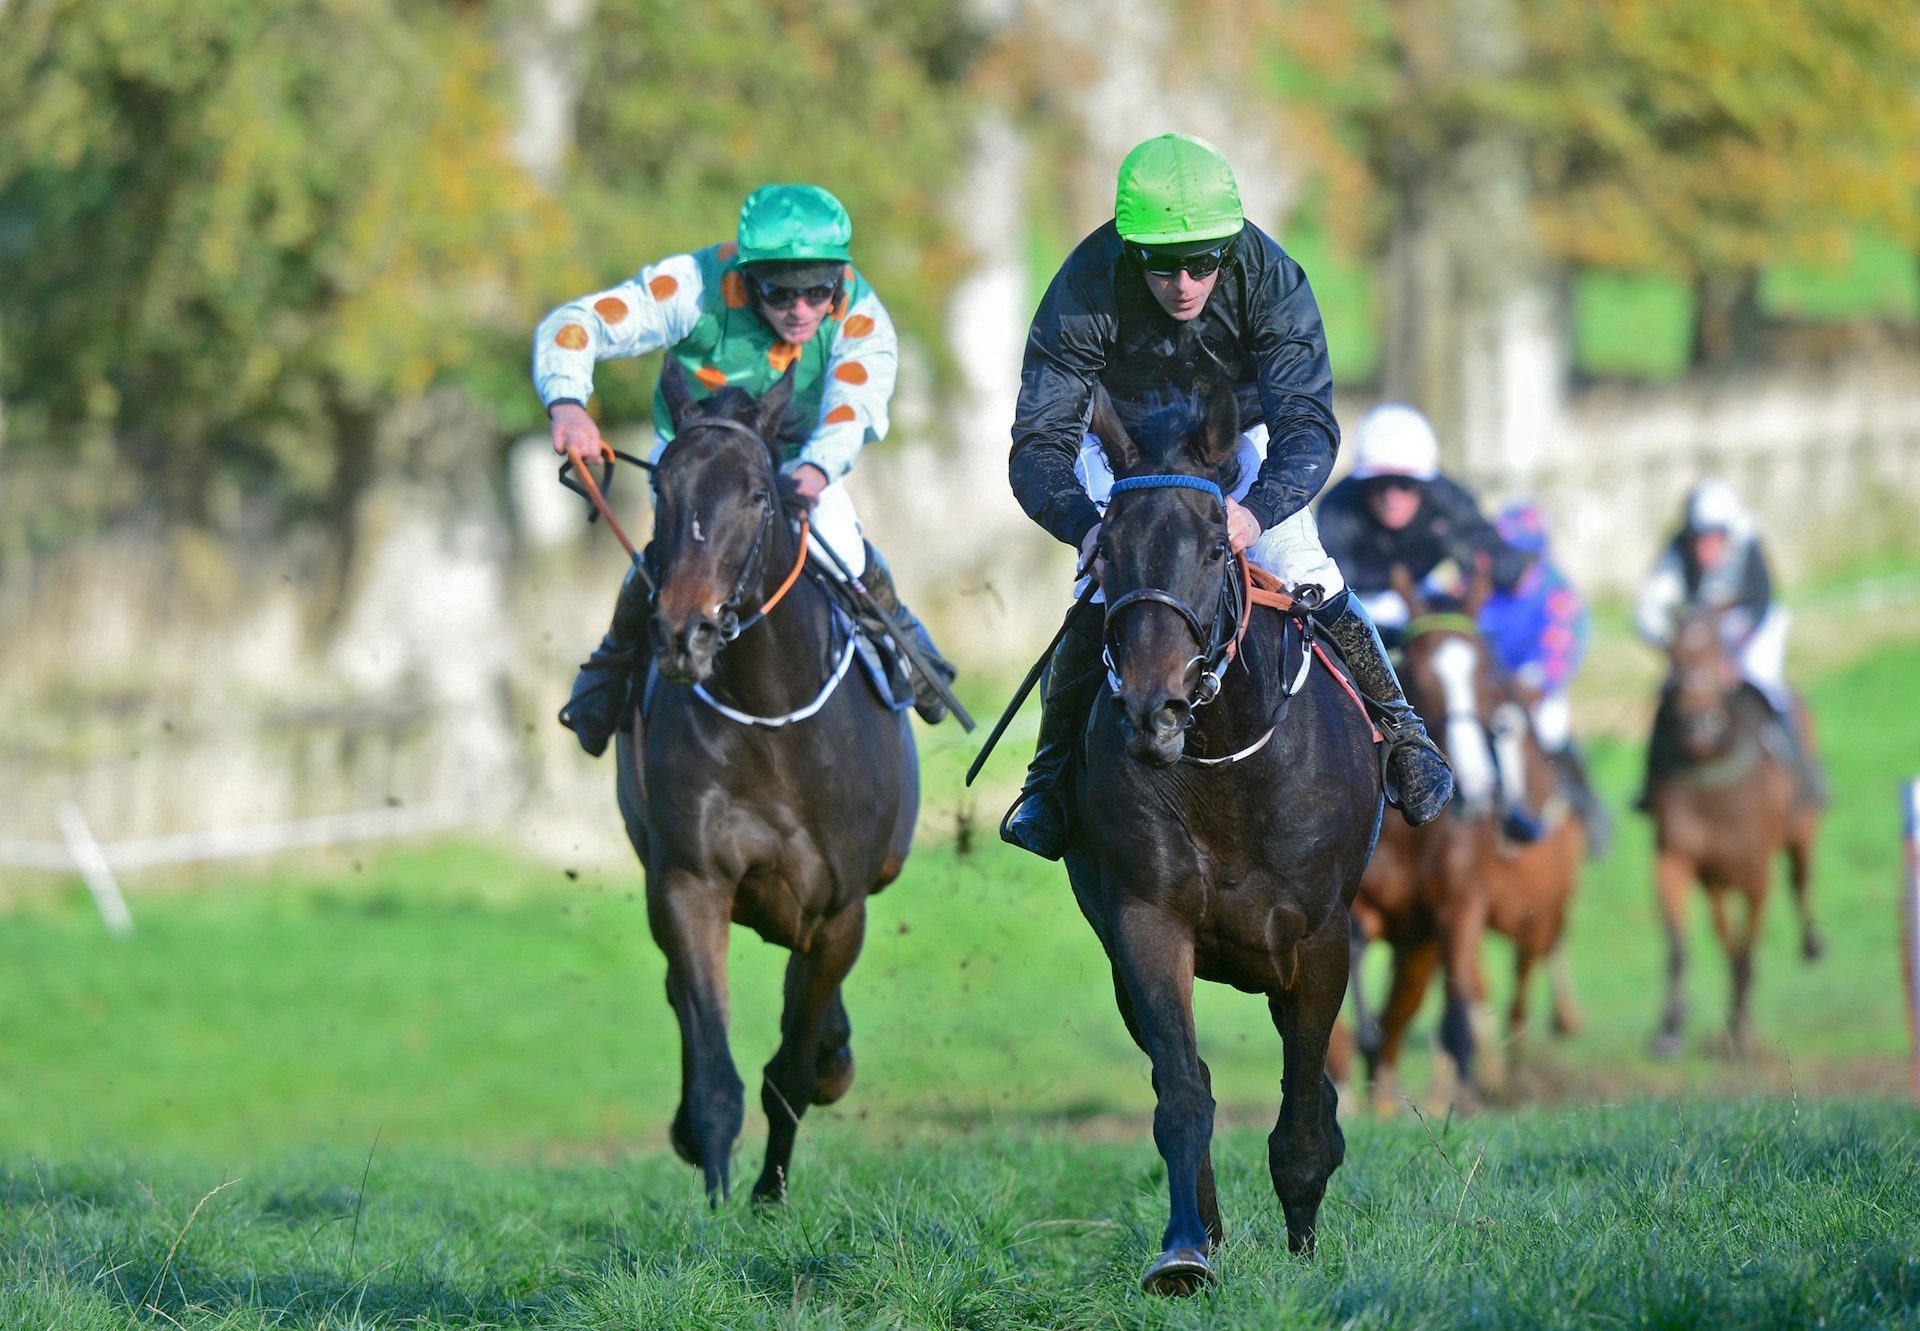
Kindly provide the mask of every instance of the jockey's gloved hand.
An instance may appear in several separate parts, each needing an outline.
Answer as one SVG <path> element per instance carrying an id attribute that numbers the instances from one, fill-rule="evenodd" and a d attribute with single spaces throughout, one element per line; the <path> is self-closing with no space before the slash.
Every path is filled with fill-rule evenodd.
<path id="1" fill-rule="evenodd" d="M 779 483 L 787 507 L 803 506 L 809 511 L 816 506 L 821 494 L 831 482 L 824 471 L 812 463 L 801 463 L 780 475 Z"/>

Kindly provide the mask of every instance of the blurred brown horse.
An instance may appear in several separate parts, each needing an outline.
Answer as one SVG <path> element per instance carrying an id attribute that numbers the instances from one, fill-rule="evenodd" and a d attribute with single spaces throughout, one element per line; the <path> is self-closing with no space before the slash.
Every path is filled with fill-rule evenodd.
<path id="1" fill-rule="evenodd" d="M 1743 679 L 1725 641 L 1720 608 L 1705 608 L 1682 617 L 1669 647 L 1670 665 L 1650 739 L 1647 809 L 1655 822 L 1656 888 L 1668 938 L 1668 997 L 1653 1049 L 1667 1058 L 1680 1053 L 1686 1012 L 1684 985 L 1688 894 L 1696 881 L 1707 891 L 1717 934 L 1730 956 L 1732 990 L 1727 1032 L 1733 1052 L 1745 1053 L 1751 1042 L 1749 1005 L 1754 947 L 1762 923 L 1773 857 L 1784 850 L 1801 927 L 1802 957 L 1814 961 L 1823 949 L 1808 897 L 1819 805 L 1804 794 L 1792 764 L 1780 753 L 1779 721 L 1769 703 Z M 1801 716 L 1801 743 L 1810 754 L 1813 740 Z M 1744 901 L 1743 917 L 1735 921 L 1731 907 L 1734 897 Z"/>
<path id="2" fill-rule="evenodd" d="M 641 724 L 619 738 L 618 797 L 630 839 L 644 866 L 649 923 L 667 961 L 667 994 L 681 1028 L 683 1089 L 669 1137 L 677 1154 L 702 1170 L 710 1200 L 729 1192 L 731 1150 L 742 1125 L 744 1089 L 729 1050 L 726 958 L 731 923 L 741 923 L 793 953 L 787 968 L 779 1048 L 762 1073 L 760 1099 L 770 1125 L 765 1165 L 752 1193 L 756 1201 L 783 1201 L 797 1128 L 809 1105 L 832 1103 L 847 1090 L 854 1076 L 850 1023 L 840 989 L 862 946 L 867 898 L 897 877 L 908 851 L 918 803 L 917 766 L 909 725 L 851 670 L 850 629 L 821 586 L 797 573 L 805 550 L 782 508 L 773 440 L 792 396 L 791 371 L 758 402 L 730 387 L 693 404 L 677 364 L 669 358 L 660 382 L 677 432 L 655 465 L 654 549 L 663 565 L 652 624 L 656 681 Z"/>
<path id="3" fill-rule="evenodd" d="M 1558 793 L 1556 772 L 1530 730 L 1524 708 L 1477 626 L 1477 615 L 1491 588 L 1484 572 L 1476 576 L 1458 610 L 1435 608 L 1398 569 L 1394 584 L 1412 614 L 1402 639 L 1404 689 L 1456 772 L 1456 798 L 1439 820 L 1417 829 L 1389 819 L 1355 902 L 1352 989 L 1360 1047 L 1367 1060 L 1373 1107 L 1387 1113 L 1394 1107 L 1396 1069 L 1405 1032 L 1422 1003 L 1436 968 L 1446 977 L 1441 1043 L 1454 1068 L 1456 1101 L 1470 1108 L 1499 1064 L 1480 963 L 1483 936 L 1489 925 L 1515 943 L 1515 988 L 1507 1016 L 1507 1038 L 1516 1041 L 1526 1026 L 1529 982 L 1536 964 L 1549 959 L 1554 973 L 1554 1032 L 1569 1034 L 1579 1023 L 1560 949 L 1567 911 L 1579 883 L 1586 833 Z M 1546 811 L 1547 833 L 1532 845 L 1509 843 L 1498 834 L 1498 776 L 1493 748 L 1502 730 L 1522 748 L 1527 806 Z M 1393 952 L 1392 987 L 1375 1027 L 1364 1001 L 1358 961 L 1367 940 L 1387 940 Z"/>

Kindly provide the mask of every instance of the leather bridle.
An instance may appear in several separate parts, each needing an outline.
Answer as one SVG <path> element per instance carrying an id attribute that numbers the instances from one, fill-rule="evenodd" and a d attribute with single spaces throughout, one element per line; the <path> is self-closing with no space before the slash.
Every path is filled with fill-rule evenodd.
<path id="1" fill-rule="evenodd" d="M 1111 687 L 1118 693 L 1121 679 L 1113 657 L 1117 624 L 1123 611 L 1148 602 L 1169 607 L 1181 618 L 1202 650 L 1186 663 L 1201 667 L 1193 689 L 1185 702 L 1195 708 L 1215 700 L 1221 691 L 1223 673 L 1244 634 L 1250 602 L 1245 592 L 1246 569 L 1243 555 L 1234 560 L 1242 576 L 1223 575 L 1211 623 L 1204 626 L 1198 613 L 1180 597 L 1162 588 L 1144 587 L 1129 592 L 1107 605 L 1101 651 Z M 1191 489 L 1212 495 L 1225 511 L 1225 496 L 1213 481 L 1184 474 L 1152 474 L 1116 480 L 1109 495 L 1148 489 Z"/>

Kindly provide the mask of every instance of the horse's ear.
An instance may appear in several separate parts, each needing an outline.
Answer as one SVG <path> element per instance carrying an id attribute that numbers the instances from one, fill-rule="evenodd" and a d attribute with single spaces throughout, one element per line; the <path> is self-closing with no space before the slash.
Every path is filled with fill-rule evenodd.
<path id="1" fill-rule="evenodd" d="M 1481 610 L 1490 598 L 1493 588 L 1490 557 L 1483 551 L 1475 555 L 1471 574 L 1467 582 L 1462 611 L 1469 617 L 1477 620 Z"/>
<path id="2" fill-rule="evenodd" d="M 1238 404 L 1230 385 L 1221 379 L 1215 378 L 1203 382 L 1198 389 L 1204 405 L 1204 416 L 1200 433 L 1188 441 L 1187 450 L 1192 459 L 1209 472 L 1217 472 L 1234 454 L 1238 446 L 1239 424 Z"/>
<path id="3" fill-rule="evenodd" d="M 665 360 L 659 382 L 661 397 L 667 408 L 669 417 L 677 433 L 688 410 L 694 404 L 682 364 L 677 359 L 669 355 Z"/>
<path id="4" fill-rule="evenodd" d="M 755 430 L 773 451 L 778 452 L 777 442 L 793 399 L 798 358 L 796 357 L 781 376 L 756 402 Z"/>
<path id="5" fill-rule="evenodd" d="M 1138 448 L 1120 421 L 1110 396 L 1103 386 L 1096 383 L 1093 390 L 1092 411 L 1089 429 L 1100 441 L 1112 470 L 1117 475 L 1131 468 L 1138 463 L 1140 456 Z"/>
<path id="6" fill-rule="evenodd" d="M 1427 613 L 1428 604 L 1405 565 L 1395 563 L 1389 572 L 1389 586 L 1406 604 L 1410 618 L 1417 618 Z"/>

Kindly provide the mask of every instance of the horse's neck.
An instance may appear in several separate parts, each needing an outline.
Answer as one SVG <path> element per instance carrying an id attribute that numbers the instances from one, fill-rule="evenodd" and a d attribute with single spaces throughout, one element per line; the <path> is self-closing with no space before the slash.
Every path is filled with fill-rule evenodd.
<path id="1" fill-rule="evenodd" d="M 744 630 L 717 655 L 708 691 L 741 710 L 764 716 L 780 715 L 806 705 L 826 680 L 821 671 L 835 664 L 826 658 L 832 632 L 832 610 L 824 593 L 803 575 L 782 595 L 772 611 Z M 740 609 L 743 619 L 753 615 L 780 592 L 800 555 L 797 540 L 784 519 L 777 519 L 769 532 L 761 576 Z"/>

